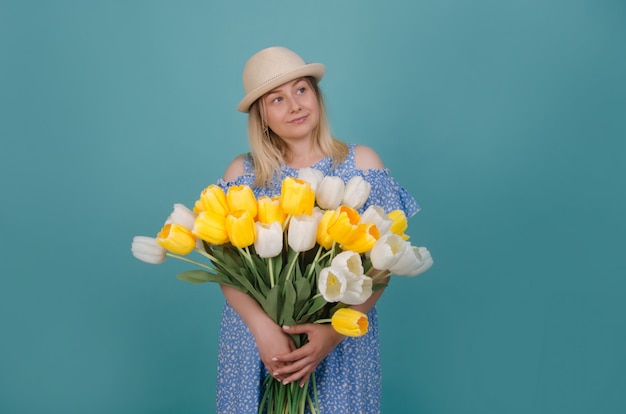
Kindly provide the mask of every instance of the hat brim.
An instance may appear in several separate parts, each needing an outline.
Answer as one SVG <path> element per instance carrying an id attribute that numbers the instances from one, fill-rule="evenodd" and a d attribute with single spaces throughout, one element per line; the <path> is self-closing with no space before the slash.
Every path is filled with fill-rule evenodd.
<path id="1" fill-rule="evenodd" d="M 269 80 L 248 93 L 240 102 L 237 107 L 238 111 L 246 113 L 249 112 L 250 106 L 258 99 L 275 88 L 283 84 L 292 80 L 304 77 L 311 76 L 315 78 L 319 82 L 322 78 L 325 72 L 325 67 L 323 64 L 315 63 L 310 63 L 294 70 L 280 75 Z"/>

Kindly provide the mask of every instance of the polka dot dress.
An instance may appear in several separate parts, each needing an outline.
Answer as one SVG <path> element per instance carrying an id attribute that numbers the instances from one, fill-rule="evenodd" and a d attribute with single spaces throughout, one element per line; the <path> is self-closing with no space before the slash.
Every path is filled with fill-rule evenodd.
<path id="1" fill-rule="evenodd" d="M 320 410 L 323 414 L 372 414 L 380 412 L 381 376 L 377 311 L 373 308 L 368 312 L 369 332 L 360 338 L 347 338 L 334 349 L 316 369 L 316 376 Z M 267 373 L 258 353 L 254 339 L 244 322 L 227 301 L 224 307 L 220 329 L 217 388 L 217 414 L 256 414 L 262 393 L 261 384 Z M 387 212 L 401 208 L 409 218 L 420 209 L 413 197 L 393 179 L 387 169 L 360 170 L 355 167 L 354 152 L 355 145 L 351 143 L 348 158 L 335 168 L 327 157 L 312 166 L 327 175 L 339 176 L 346 182 L 358 174 L 372 185 L 369 200 L 358 210 L 362 212 L 370 205 L 382 206 Z M 225 190 L 232 185 L 250 185 L 258 198 L 264 195 L 273 196 L 280 194 L 282 180 L 288 176 L 297 177 L 299 170 L 284 166 L 269 188 L 252 187 L 255 177 L 250 157 L 244 157 L 244 174 L 229 183 L 221 180 L 217 183 Z"/>

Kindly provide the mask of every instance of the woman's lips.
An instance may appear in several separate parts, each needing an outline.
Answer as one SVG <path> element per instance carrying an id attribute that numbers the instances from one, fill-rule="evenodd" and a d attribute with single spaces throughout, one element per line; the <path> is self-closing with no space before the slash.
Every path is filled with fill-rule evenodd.
<path id="1" fill-rule="evenodd" d="M 288 122 L 294 124 L 298 124 L 302 123 L 307 119 L 308 115 L 304 115 L 306 116 L 299 117 L 294 119 Z"/>

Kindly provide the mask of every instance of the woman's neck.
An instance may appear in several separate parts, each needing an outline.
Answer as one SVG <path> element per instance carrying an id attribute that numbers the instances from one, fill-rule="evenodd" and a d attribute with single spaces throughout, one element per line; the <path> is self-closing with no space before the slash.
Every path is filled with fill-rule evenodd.
<path id="1" fill-rule="evenodd" d="M 285 155 L 285 163 L 290 167 L 299 169 L 300 168 L 310 167 L 318 162 L 325 157 L 320 148 L 316 145 L 303 142 L 296 144 L 288 144 L 288 149 Z"/>

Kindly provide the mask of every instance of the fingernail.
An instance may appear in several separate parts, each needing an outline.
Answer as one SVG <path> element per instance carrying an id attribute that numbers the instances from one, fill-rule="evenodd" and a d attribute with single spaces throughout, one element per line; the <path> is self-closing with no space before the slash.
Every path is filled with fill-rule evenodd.
<path id="1" fill-rule="evenodd" d="M 279 374 L 278 372 L 275 372 L 271 375 L 276 376 L 280 375 Z"/>
<path id="2" fill-rule="evenodd" d="M 289 329 L 292 327 L 290 326 L 284 325 L 283 328 L 285 329 Z"/>
<path id="3" fill-rule="evenodd" d="M 275 362 L 279 360 L 275 357 L 274 356 L 271 360 Z"/>
<path id="4" fill-rule="evenodd" d="M 284 382 L 283 380 L 283 385 L 287 385 L 291 382 L 287 380 L 286 380 Z"/>

